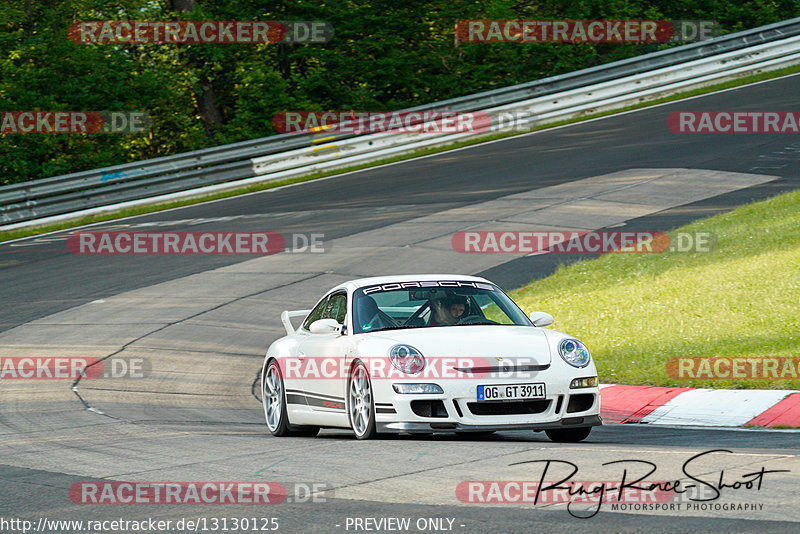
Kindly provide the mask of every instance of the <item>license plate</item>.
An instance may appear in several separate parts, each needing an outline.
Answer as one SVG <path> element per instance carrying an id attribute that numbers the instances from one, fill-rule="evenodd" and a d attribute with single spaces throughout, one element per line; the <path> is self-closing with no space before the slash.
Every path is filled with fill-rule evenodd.
<path id="1" fill-rule="evenodd" d="M 477 391 L 477 401 L 499 401 L 516 400 L 543 399 L 545 396 L 545 383 L 536 383 L 534 384 L 489 385 L 482 386 L 478 386 Z"/>

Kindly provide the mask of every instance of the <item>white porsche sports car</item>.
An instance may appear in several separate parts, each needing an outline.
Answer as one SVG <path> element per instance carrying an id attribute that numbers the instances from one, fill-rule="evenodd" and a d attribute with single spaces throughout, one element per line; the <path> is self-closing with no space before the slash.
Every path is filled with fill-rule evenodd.
<path id="1" fill-rule="evenodd" d="M 280 315 L 288 335 L 275 341 L 267 351 L 261 378 L 263 407 L 268 428 L 274 436 L 315 435 L 321 427 L 351 428 L 358 439 L 368 439 L 382 432 L 492 432 L 500 430 L 544 430 L 553 441 L 576 442 L 586 438 L 594 425 L 600 425 L 600 397 L 596 368 L 586 347 L 572 336 L 544 327 L 553 323 L 552 315 L 536 311 L 527 316 L 498 286 L 480 277 L 452 275 L 407 275 L 357 279 L 332 288 L 311 310 L 285 311 Z M 298 329 L 291 324 L 291 317 L 305 317 Z"/>

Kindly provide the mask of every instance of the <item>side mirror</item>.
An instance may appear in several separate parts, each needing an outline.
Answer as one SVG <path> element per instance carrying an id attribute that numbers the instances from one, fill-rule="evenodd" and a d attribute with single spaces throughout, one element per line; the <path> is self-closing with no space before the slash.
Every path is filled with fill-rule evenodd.
<path id="1" fill-rule="evenodd" d="M 548 313 L 544 312 L 539 312 L 535 311 L 530 313 L 529 317 L 533 323 L 537 327 L 544 327 L 553 324 L 554 320 L 553 316 Z"/>
<path id="2" fill-rule="evenodd" d="M 328 318 L 324 319 L 321 319 L 314 322 L 310 325 L 309 329 L 311 333 L 320 334 L 328 334 L 335 333 L 339 332 L 342 326 L 333 319 Z"/>

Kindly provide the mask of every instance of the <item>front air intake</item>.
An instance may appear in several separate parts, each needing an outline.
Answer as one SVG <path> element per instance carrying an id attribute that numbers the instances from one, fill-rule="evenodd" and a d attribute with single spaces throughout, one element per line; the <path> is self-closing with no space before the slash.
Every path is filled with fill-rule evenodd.
<path id="1" fill-rule="evenodd" d="M 411 409 L 417 416 L 422 417 L 447 418 L 448 414 L 443 401 L 439 399 L 433 400 L 415 400 L 411 402 Z"/>

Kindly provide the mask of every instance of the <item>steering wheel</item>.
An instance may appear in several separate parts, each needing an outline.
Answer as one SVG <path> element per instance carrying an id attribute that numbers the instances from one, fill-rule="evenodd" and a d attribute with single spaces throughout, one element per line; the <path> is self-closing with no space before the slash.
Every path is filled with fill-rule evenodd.
<path id="1" fill-rule="evenodd" d="M 460 318 L 456 325 L 466 325 L 483 323 L 484 324 L 500 324 L 484 317 L 479 315 L 470 315 Z"/>

